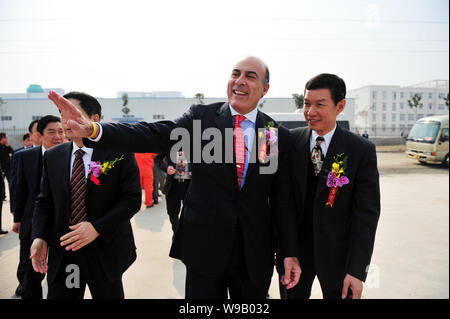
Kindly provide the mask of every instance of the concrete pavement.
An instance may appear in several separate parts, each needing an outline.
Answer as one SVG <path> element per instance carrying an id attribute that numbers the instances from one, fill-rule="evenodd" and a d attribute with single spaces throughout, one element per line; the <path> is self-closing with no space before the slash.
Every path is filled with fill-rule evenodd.
<path id="1" fill-rule="evenodd" d="M 378 153 L 380 175 L 382 209 L 377 233 L 372 263 L 363 293 L 363 298 L 449 298 L 449 170 L 441 167 L 419 164 L 406 158 L 404 153 Z M 166 211 L 164 197 L 159 204 L 149 209 L 142 208 L 132 220 L 138 256 L 137 260 L 123 276 L 126 298 L 184 298 L 184 289 L 185 267 L 181 262 L 168 257 L 172 234 L 169 220 Z M 16 272 L 19 255 L 19 242 L 17 234 L 11 232 L 0 236 L 0 299 L 11 298 L 17 285 Z M 9 213 L 9 205 L 6 201 L 3 206 L 2 220 L 4 229 L 11 230 L 12 217 Z M 279 298 L 277 278 L 275 274 L 269 293 L 272 298 Z M 322 298 L 317 279 L 313 287 L 312 298 Z M 90 298 L 88 289 L 85 297 Z M 44 280 L 44 294 L 46 289 Z"/>

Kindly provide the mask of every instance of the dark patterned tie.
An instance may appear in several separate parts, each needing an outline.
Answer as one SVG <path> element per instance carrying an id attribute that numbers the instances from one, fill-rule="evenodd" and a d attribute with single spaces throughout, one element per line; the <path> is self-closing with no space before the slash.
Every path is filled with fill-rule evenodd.
<path id="1" fill-rule="evenodd" d="M 240 124 L 246 118 L 241 115 L 235 115 L 234 134 L 234 143 L 236 160 L 237 174 L 238 178 L 238 182 L 240 189 L 242 186 L 242 182 L 245 165 L 245 140 L 243 131 Z"/>
<path id="2" fill-rule="evenodd" d="M 316 176 L 320 173 L 322 166 L 324 158 L 322 150 L 320 143 L 325 141 L 323 137 L 321 136 L 316 137 L 316 141 L 315 145 L 312 150 L 311 156 L 311 160 L 313 164 L 314 168 L 314 172 Z"/>
<path id="3" fill-rule="evenodd" d="M 71 187 L 71 220 L 70 224 L 73 225 L 77 224 L 83 221 L 87 220 L 87 216 L 85 202 L 86 188 L 85 173 L 85 169 L 82 157 L 85 153 L 81 148 L 75 152 L 75 158 L 72 170 Z"/>

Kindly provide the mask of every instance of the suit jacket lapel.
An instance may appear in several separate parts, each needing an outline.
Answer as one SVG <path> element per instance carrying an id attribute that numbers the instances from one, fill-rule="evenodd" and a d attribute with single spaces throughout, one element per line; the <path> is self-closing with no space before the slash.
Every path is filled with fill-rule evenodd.
<path id="1" fill-rule="evenodd" d="M 307 173 L 310 157 L 309 144 L 311 132 L 310 128 L 307 128 L 301 132 L 295 142 L 295 150 L 293 154 L 293 168 L 295 176 L 295 180 L 299 182 L 299 189 L 302 196 L 303 203 L 306 196 L 307 181 L 308 171 Z"/>
<path id="2" fill-rule="evenodd" d="M 259 166 L 259 162 L 257 154 L 258 152 L 258 129 L 260 129 L 264 128 L 265 123 L 260 112 L 258 111 L 255 124 L 255 133 L 253 141 L 253 143 L 251 151 L 249 154 L 248 162 L 248 166 L 245 178 L 244 185 L 242 189 L 243 190 L 247 183 L 247 181 L 252 175 L 255 169 L 255 167 Z"/>
<path id="3" fill-rule="evenodd" d="M 62 187 L 65 194 L 70 198 L 70 169 L 71 171 L 70 163 L 73 143 L 69 142 L 70 143 L 65 143 L 64 146 L 59 149 L 60 154 L 60 158 L 61 160 L 54 163 L 57 168 L 56 172 L 57 171 L 61 173 Z"/>
<path id="4" fill-rule="evenodd" d="M 106 160 L 107 156 L 107 152 L 101 149 L 94 149 L 93 152 L 91 159 L 91 161 L 98 161 L 100 162 Z M 86 197 L 92 189 L 94 187 L 98 187 L 88 178 L 86 182 L 87 183 L 86 188 Z"/>
<path id="5" fill-rule="evenodd" d="M 230 109 L 228 103 L 224 103 L 221 108 L 217 110 L 217 116 L 215 119 L 216 127 L 221 131 L 223 150 L 222 148 L 223 160 L 224 165 L 230 169 L 230 172 L 235 178 L 237 181 L 237 174 L 234 162 L 235 162 L 234 149 L 233 140 L 231 140 L 231 150 L 232 162 L 227 162 L 226 157 L 231 155 L 227 153 L 225 135 L 226 137 L 226 129 L 228 128 L 233 129 L 232 118 Z"/>
<path id="6" fill-rule="evenodd" d="M 337 126 L 329 145 L 327 152 L 319 177 L 316 195 L 317 197 L 322 191 L 330 189 L 326 185 L 326 180 L 328 172 L 331 170 L 331 166 L 335 155 L 337 154 L 344 153 L 344 144 L 342 140 L 342 130 Z M 324 168 L 327 170 L 325 172 Z"/>

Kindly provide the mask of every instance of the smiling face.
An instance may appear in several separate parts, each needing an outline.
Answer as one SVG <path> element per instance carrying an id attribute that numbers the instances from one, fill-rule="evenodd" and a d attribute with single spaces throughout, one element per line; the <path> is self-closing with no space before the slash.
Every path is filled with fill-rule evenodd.
<path id="1" fill-rule="evenodd" d="M 306 90 L 305 93 L 304 106 L 303 110 L 305 119 L 310 129 L 314 130 L 321 136 L 325 135 L 333 129 L 336 123 L 336 117 L 342 112 L 345 107 L 345 99 L 341 99 L 336 106 L 331 97 L 331 93 L 329 89 L 316 89 L 314 90 Z"/>
<path id="2" fill-rule="evenodd" d="M 269 84 L 264 84 L 264 81 L 266 70 L 263 62 L 257 58 L 253 57 L 249 57 L 237 63 L 234 67 L 228 83 L 227 93 L 229 102 L 235 110 L 241 114 L 246 114 L 255 109 L 261 97 L 263 97 L 267 92 L 269 88 Z"/>

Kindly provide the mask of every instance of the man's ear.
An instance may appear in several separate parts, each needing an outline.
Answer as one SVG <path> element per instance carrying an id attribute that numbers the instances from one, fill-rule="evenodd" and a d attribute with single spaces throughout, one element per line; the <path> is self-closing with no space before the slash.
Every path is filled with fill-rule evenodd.
<path id="1" fill-rule="evenodd" d="M 339 115 L 345 108 L 346 104 L 346 100 L 344 99 L 342 99 L 342 100 L 338 102 L 337 106 L 337 110 L 335 111 L 337 111 L 336 115 Z"/>
<path id="2" fill-rule="evenodd" d="M 95 122 L 99 122 L 100 120 L 100 116 L 97 114 L 95 114 L 91 116 L 90 119 Z"/>
<path id="3" fill-rule="evenodd" d="M 264 95 L 268 92 L 270 86 L 267 82 L 267 84 L 264 84 L 263 88 L 263 92 L 261 98 L 265 96 Z"/>

